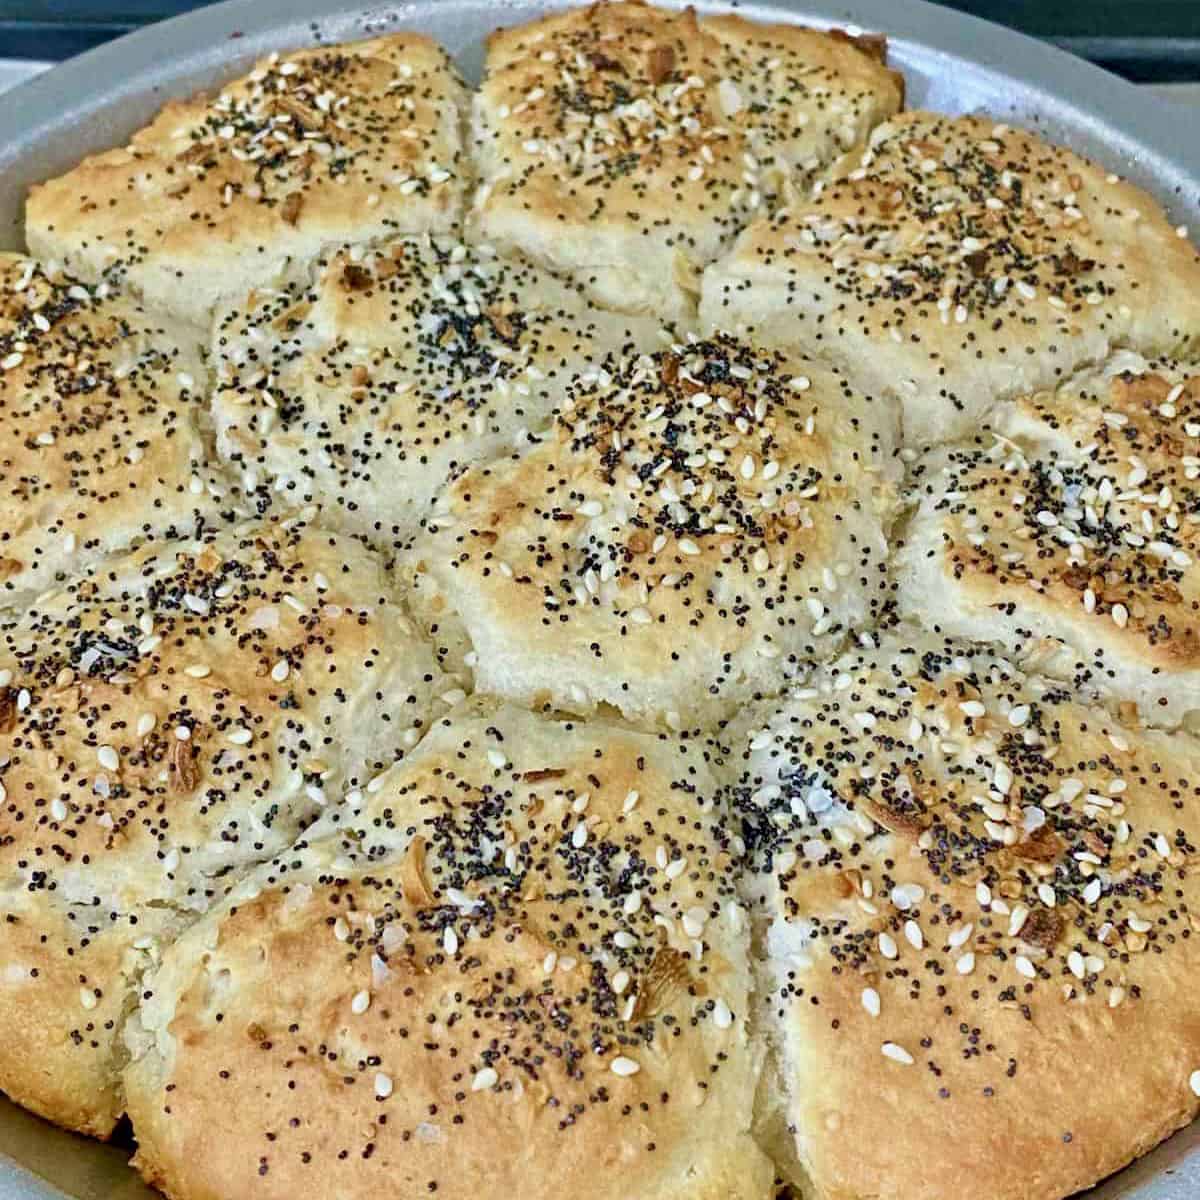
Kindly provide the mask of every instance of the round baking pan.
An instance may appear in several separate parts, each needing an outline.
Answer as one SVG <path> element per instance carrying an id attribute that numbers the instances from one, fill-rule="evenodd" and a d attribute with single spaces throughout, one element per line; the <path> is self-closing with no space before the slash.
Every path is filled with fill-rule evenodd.
<path id="1" fill-rule="evenodd" d="M 382 7 L 323 0 L 231 0 L 150 27 L 88 52 L 0 97 L 0 248 L 22 247 L 21 213 L 29 184 L 61 173 L 90 153 L 121 143 L 168 99 L 213 87 L 272 50 L 349 40 L 405 27 L 430 34 L 452 51 L 467 78 L 477 80 L 486 36 L 497 26 L 519 23 L 564 5 L 520 0 L 418 0 Z M 1188 132 L 1192 115 L 1068 54 L 1007 29 L 917 0 L 867 0 L 819 5 L 819 0 L 778 0 L 774 3 L 706 3 L 696 0 L 699 10 L 735 9 L 747 17 L 884 33 L 889 41 L 889 61 L 906 75 L 909 105 L 954 113 L 980 112 L 1036 128 L 1045 136 L 1084 153 L 1143 185 L 1166 205 L 1174 221 L 1200 231 L 1200 140 Z M 126 1166 L 122 1145 L 99 1146 L 53 1128 L 0 1099 L 0 1200 L 148 1200 L 152 1195 Z M 1193 1200 L 1200 1195 L 1200 1126 L 1199 1122 L 1088 1195 L 1088 1200 Z"/>

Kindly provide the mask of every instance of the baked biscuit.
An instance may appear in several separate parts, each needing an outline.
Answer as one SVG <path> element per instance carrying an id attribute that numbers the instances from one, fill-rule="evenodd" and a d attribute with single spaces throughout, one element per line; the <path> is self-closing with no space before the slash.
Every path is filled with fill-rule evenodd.
<path id="1" fill-rule="evenodd" d="M 961 1196 L 1014 1200 L 1074 1194 L 1143 1152 L 1194 1116 L 1200 1103 L 1200 1020 L 1193 993 L 1200 952 L 1193 926 L 1198 893 L 1200 742 L 1126 724 L 1055 683 L 1024 676 L 986 650 L 901 630 L 816 672 L 809 686 L 775 710 L 761 708 L 735 743 L 741 778 L 733 790 L 751 870 L 757 875 L 766 996 L 762 1018 L 780 1046 L 774 1113 L 763 1116 L 790 1176 L 821 1197 L 935 1200 Z"/>
<path id="2" fill-rule="evenodd" d="M 306 279 L 283 291 L 260 290 L 216 320 L 213 351 L 217 380 L 213 405 L 221 454 L 239 470 L 246 490 L 280 494 L 287 504 L 317 500 L 339 525 L 389 544 L 413 533 L 433 498 L 472 462 L 509 452 L 545 421 L 574 377 L 598 368 L 606 354 L 661 346 L 659 323 L 590 309 L 577 291 L 539 269 L 444 239 L 410 238 L 383 245 L 374 251 L 343 250 L 322 263 L 313 282 Z"/>
<path id="3" fill-rule="evenodd" d="M 212 97 L 173 101 L 126 146 L 89 157 L 67 174 L 31 189 L 26 210 L 26 235 L 31 253 L 93 282 L 108 275 L 125 278 L 153 304 L 195 321 L 205 321 L 215 303 L 279 278 L 290 263 L 309 261 L 330 244 L 452 228 L 458 219 L 468 171 L 460 140 L 467 93 L 445 51 L 425 36 L 405 33 L 349 44 L 273 54 Z"/>
<path id="4" fill-rule="evenodd" d="M 722 336 L 627 358 L 573 387 L 552 426 L 525 452 L 467 471 L 439 503 L 428 534 L 416 540 L 408 560 L 418 615 L 457 613 L 473 645 L 478 688 L 528 704 L 584 713 L 606 704 L 636 722 L 679 728 L 755 695 L 776 693 L 798 666 L 831 651 L 849 627 L 873 618 L 886 592 L 884 524 L 890 515 L 896 477 L 895 431 L 887 410 L 866 401 L 833 372 Z"/>
<path id="5" fill-rule="evenodd" d="M 39 599 L 20 620 L 4 626 L 0 659 L 0 963 L 0 1087 L 18 1102 L 68 1127 L 105 1137 L 121 1113 L 122 1025 L 136 1003 L 140 975 L 172 937 L 248 867 L 286 848 L 326 804 L 391 764 L 418 739 L 455 683 L 442 675 L 374 557 L 362 547 L 294 521 L 253 526 L 130 555 Z"/>
<path id="6" fill-rule="evenodd" d="M 176 322 L 148 314 L 136 303 L 102 285 L 88 288 L 65 276 L 49 274 L 31 259 L 0 252 L 0 607 L 24 601 L 45 587 L 146 536 L 187 534 L 218 513 L 226 486 L 216 465 L 204 396 L 207 376 L 197 341 Z"/>
<path id="7" fill-rule="evenodd" d="M 1122 346 L 1156 356 L 1196 345 L 1200 329 L 1200 258 L 1149 195 L 1066 149 L 1047 144 L 1028 132 L 982 118 L 907 111 L 877 128 L 863 151 L 847 157 L 833 183 L 815 188 L 813 197 L 749 228 L 727 256 L 705 273 L 701 306 L 702 328 L 748 328 L 761 338 L 841 365 L 857 387 L 900 403 L 906 440 L 914 445 L 970 436 L 996 400 L 1057 385 L 1062 377 Z"/>
<path id="8" fill-rule="evenodd" d="M 735 16 L 698 17 L 692 8 L 676 12 L 638 3 L 605 3 L 563 12 L 490 36 L 484 78 L 474 104 L 474 142 L 481 184 L 470 218 L 478 236 L 580 278 L 598 300 L 617 309 L 678 314 L 693 306 L 700 271 L 744 224 L 863 139 L 874 125 L 897 111 L 903 99 L 902 79 L 882 65 L 882 40 L 848 38 L 788 25 L 763 25 Z"/>
<path id="9" fill-rule="evenodd" d="M 262 869 L 167 951 L 130 1035 L 133 1060 L 126 1076 L 142 1174 L 176 1200 L 242 1195 L 292 1197 L 318 1176 L 330 1191 L 352 1196 L 616 1197 L 768 1198 L 774 1169 L 748 1133 L 760 1058 L 748 1035 L 749 975 L 744 913 L 733 890 L 703 744 L 637 734 L 610 726 L 546 720 L 484 698 L 453 712 L 372 792 Z"/>
<path id="10" fill-rule="evenodd" d="M 1200 706 L 1200 638 L 1195 630 L 1200 603 L 1200 543 L 1194 515 L 1200 508 L 1200 385 L 1189 369 L 1169 361 L 1149 362 L 1125 352 L 1054 392 L 1041 392 L 1009 404 L 995 414 L 991 429 L 971 443 L 933 454 L 915 468 L 912 491 L 919 502 L 896 563 L 902 608 L 949 634 L 1002 642 L 1013 652 L 1036 655 L 1037 668 L 1076 681 L 1089 680 L 1137 707 L 1143 722 L 1172 725 Z M 927 603 L 934 594 L 941 600 L 933 613 Z"/>

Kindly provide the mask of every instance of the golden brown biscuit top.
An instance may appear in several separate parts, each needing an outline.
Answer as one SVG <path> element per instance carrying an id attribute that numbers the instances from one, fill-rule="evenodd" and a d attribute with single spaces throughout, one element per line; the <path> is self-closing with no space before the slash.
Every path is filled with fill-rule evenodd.
<path id="1" fill-rule="evenodd" d="M 1159 239 L 1174 256 L 1170 230 L 1140 192 L 1064 148 L 1046 143 L 1025 131 L 979 117 L 952 117 L 920 111 L 902 113 L 877 128 L 864 149 L 843 164 L 833 182 L 817 185 L 812 199 L 792 206 L 749 232 L 746 253 L 781 268 L 816 257 L 832 268 L 829 281 L 841 293 L 874 312 L 873 325 L 900 342 L 907 328 L 932 317 L 951 327 L 984 320 L 993 332 L 1006 328 L 1018 335 L 1027 322 L 1042 319 L 1066 322 L 1090 306 L 1137 305 L 1139 289 L 1149 282 L 1126 267 L 1119 228 Z"/>
<path id="2" fill-rule="evenodd" d="M 25 230 L 32 250 L 90 279 L 124 279 L 157 307 L 207 325 L 214 303 L 243 296 L 253 286 L 277 281 L 291 264 L 308 262 L 328 246 L 355 239 L 374 240 L 391 233 L 450 228 L 456 219 L 464 183 L 460 123 L 466 92 L 446 54 L 427 37 L 399 34 L 356 43 L 272 55 L 214 96 L 173 101 L 126 146 L 89 157 L 67 174 L 30 189 Z"/>
<path id="3" fill-rule="evenodd" d="M 1097 645 L 1126 645 L 1142 659 L 1172 670 L 1200 664 L 1193 612 L 1199 595 L 1194 565 L 1200 546 L 1194 517 L 1200 492 L 1200 385 L 1187 369 L 1170 362 L 1150 363 L 1131 357 L 1128 369 L 1111 369 L 1059 390 L 1024 398 L 996 417 L 994 445 L 951 450 L 945 457 L 945 469 L 918 476 L 917 492 L 924 492 L 943 537 L 944 569 L 967 589 L 999 595 L 1007 592 L 1018 605 L 1026 587 L 1086 625 L 1083 636 Z"/>
<path id="4" fill-rule="evenodd" d="M 672 349 L 616 360 L 575 386 L 542 446 L 514 464 L 504 461 L 472 471 L 453 489 L 450 515 L 436 521 L 460 530 L 458 564 L 473 558 L 531 588 L 536 603 L 550 616 L 607 603 L 621 622 L 659 626 L 675 617 L 691 625 L 718 614 L 736 621 L 745 609 L 715 614 L 698 603 L 717 575 L 753 592 L 786 586 L 788 566 L 802 567 L 810 544 L 829 547 L 837 518 L 818 515 L 850 486 L 841 469 L 883 470 L 891 450 L 885 427 L 875 425 L 842 382 L 820 370 L 818 386 L 785 356 L 721 335 L 710 340 L 679 343 Z M 845 447 L 832 428 L 841 418 L 862 443 Z M 508 564 L 508 549 L 520 558 Z"/>
<path id="5" fill-rule="evenodd" d="M 406 486 L 425 500 L 442 485 L 502 432 L 497 448 L 507 448 L 520 431 L 540 426 L 563 389 L 579 372 L 647 337 L 650 323 L 591 310 L 574 290 L 529 264 L 448 239 L 409 238 L 366 252 L 342 250 L 318 266 L 315 283 L 281 292 L 259 291 L 251 304 L 219 315 L 214 336 L 219 365 L 215 402 L 218 418 L 234 459 L 251 470 L 273 434 L 306 431 L 314 445 L 295 445 L 293 471 L 330 466 L 356 484 L 375 481 L 380 490 Z M 409 478 L 397 481 L 392 467 L 398 460 Z M 435 462 L 436 478 L 423 477 Z"/>
<path id="6" fill-rule="evenodd" d="M 103 283 L 91 288 L 18 255 L 0 255 L 0 440 L 5 448 L 0 494 L 0 582 L 10 598 L 48 586 L 58 572 L 95 560 L 102 552 L 121 549 L 140 533 L 189 527 L 198 514 L 213 514 L 226 488 L 214 466 L 204 431 L 206 373 L 201 357 L 175 324 L 153 316 Z"/>
<path id="7" fill-rule="evenodd" d="M 493 1067 L 521 1068 L 529 1052 L 573 1057 L 572 1044 L 603 1056 L 632 1055 L 654 1043 L 656 1018 L 686 994 L 708 994 L 704 928 L 721 915 L 722 901 L 735 901 L 712 802 L 711 780 L 701 751 L 681 751 L 644 735 L 562 726 L 562 748 L 555 752 L 527 714 L 500 709 L 498 718 L 445 727 L 466 732 L 456 749 L 438 736 L 410 770 L 395 773 L 373 794 L 366 844 L 359 851 L 368 860 L 398 838 L 408 843 L 385 878 L 370 877 L 362 885 L 376 896 L 365 907 L 379 914 L 372 923 L 333 924 L 330 933 L 350 960 L 365 953 L 413 959 L 417 942 L 470 973 L 474 945 L 494 941 L 501 958 L 523 959 L 542 979 L 530 996 L 528 978 L 512 985 L 501 976 L 488 988 L 487 1010 L 504 1009 L 525 1026 L 534 1046 L 512 1058 L 503 1046 L 485 1057 Z M 401 940 L 388 930 L 388 897 L 410 909 L 410 922 Z M 464 1020 L 483 1016 L 473 1003 L 461 1013 Z M 701 1019 L 712 1019 L 712 1005 L 702 1005 Z"/>
<path id="8" fill-rule="evenodd" d="M 573 383 L 552 424 L 523 451 L 465 471 L 439 503 L 410 556 L 424 613 L 441 614 L 445 602 L 430 591 L 430 580 L 456 610 L 473 643 L 477 687 L 512 699 L 586 713 L 605 702 L 649 727 L 679 729 L 751 695 L 775 694 L 802 663 L 830 649 L 842 631 L 870 615 L 883 599 L 884 522 L 892 513 L 895 421 L 851 389 L 837 373 L 723 335 L 704 341 L 692 339 L 653 353 L 618 356 Z"/>
<path id="9" fill-rule="evenodd" d="M 625 202 L 656 212 L 671 207 L 670 222 L 729 224 L 734 213 L 751 214 L 788 187 L 854 144 L 877 118 L 895 110 L 901 91 L 893 76 L 849 40 L 794 27 L 755 25 L 735 17 L 699 18 L 694 11 L 668 12 L 639 4 L 598 4 L 492 36 L 482 93 L 489 125 L 483 145 L 497 171 L 497 182 L 519 199 L 525 184 L 554 177 L 562 183 L 562 204 L 594 216 Z"/>
<path id="10" fill-rule="evenodd" d="M 56 890 L 63 902 L 116 904 L 170 895 L 190 907 L 203 907 L 211 879 L 230 864 L 253 862 L 287 841 L 344 787 L 389 764 L 418 738 L 439 674 L 371 555 L 355 544 L 294 522 L 249 527 L 201 540 L 143 550 L 42 599 L 21 618 L 4 627 L 0 667 L 0 727 L 4 841 L 0 856 L 7 877 Z M 373 707 L 374 688 L 391 689 L 384 727 Z"/>
<path id="11" fill-rule="evenodd" d="M 449 179 L 451 163 L 423 163 L 438 124 L 426 115 L 431 100 L 441 101 L 442 80 L 435 78 L 449 67 L 444 53 L 425 38 L 408 37 L 280 55 L 274 52 L 247 75 L 224 88 L 213 101 L 190 120 L 171 128 L 158 127 L 173 152 L 181 196 L 192 179 L 203 184 L 211 172 L 231 169 L 230 159 L 244 165 L 229 181 L 223 203 L 231 203 L 235 195 L 270 205 L 279 203 L 284 220 L 294 224 L 302 205 L 304 185 L 314 182 L 334 182 L 352 171 L 382 187 L 397 186 L 403 194 L 425 193 Z M 149 132 L 141 138 L 151 144 Z"/>
<path id="12" fill-rule="evenodd" d="M 1182 888 L 1197 852 L 1199 829 L 1187 814 L 1188 798 L 1200 794 L 1200 747 L 1192 738 L 1124 727 L 1105 709 L 1079 702 L 1064 686 L 1028 680 L 986 649 L 897 632 L 825 669 L 747 741 L 750 766 L 736 795 L 751 867 L 776 879 L 788 918 L 813 918 L 812 938 L 834 961 L 861 973 L 868 1006 L 870 976 L 906 965 L 919 973 L 967 975 L 989 1003 L 1024 1002 L 1041 993 L 1112 1005 L 1140 1001 L 1138 955 L 1167 953 L 1192 927 Z"/>
<path id="13" fill-rule="evenodd" d="M 938 1198 L 962 1191 L 1007 1199 L 1074 1194 L 1164 1137 L 1194 1114 L 1200 1032 L 1188 983 L 1199 963 L 1196 929 L 1200 742 L 1130 726 L 1065 687 L 1022 675 L 987 649 L 899 628 L 815 673 L 810 686 L 771 712 L 758 711 L 734 746 L 745 767 L 734 794 L 769 971 L 768 1006 L 783 1042 L 786 1118 L 807 1171 L 834 1195 Z"/>
<path id="14" fill-rule="evenodd" d="M 108 287 L 92 291 L 71 281 L 51 278 L 43 267 L 33 259 L 6 252 L 0 259 L 3 270 L 3 292 L 0 311 L 0 346 L 2 350 L 5 374 L 21 366 L 27 354 L 38 354 L 42 337 L 51 333 L 55 325 L 92 306 L 109 291 Z"/>
<path id="15" fill-rule="evenodd" d="M 138 304 L 120 300 L 106 283 L 90 288 L 64 275 L 54 275 L 33 259 L 6 254 L 0 256 L 0 378 L 7 409 L 22 401 L 34 408 L 10 412 L 9 421 L 27 420 L 44 408 L 51 424 L 33 432 L 39 445 L 51 446 L 72 427 L 55 428 L 54 413 L 67 414 L 69 397 L 95 397 L 98 418 L 128 424 L 143 406 L 154 404 L 154 391 L 182 351 Z M 176 391 L 199 394 L 203 381 L 184 376 Z M 128 404 L 128 411 L 113 403 L 124 387 L 136 392 L 137 399 Z M 94 428 L 84 408 L 79 430 Z"/>
<path id="16" fill-rule="evenodd" d="M 251 880 L 210 921 L 207 954 L 185 938 L 166 965 L 165 992 L 146 1007 L 155 1050 L 134 1072 L 156 1083 L 143 1126 L 150 1144 L 199 1145 L 204 1110 L 219 1124 L 249 1120 L 276 1135 L 258 1144 L 238 1139 L 203 1161 L 204 1186 L 218 1191 L 259 1175 L 268 1190 L 284 1186 L 309 1162 L 371 1195 L 397 1172 L 431 1190 L 520 1184 L 539 1197 L 558 1191 L 552 1162 L 573 1177 L 579 1161 L 603 1172 L 587 1189 L 597 1195 L 624 1195 L 633 1169 L 671 1191 L 678 1176 L 706 1180 L 713 1194 L 762 1195 L 766 1159 L 746 1139 L 755 1063 L 744 1042 L 748 979 L 742 920 L 711 799 L 715 789 L 702 748 L 604 726 L 545 721 L 523 711 L 479 699 L 440 721 L 410 762 L 382 778 L 357 808 L 322 826 Z M 721 1164 L 733 1147 L 742 1173 L 751 1155 L 758 1177 L 752 1187 Z"/>

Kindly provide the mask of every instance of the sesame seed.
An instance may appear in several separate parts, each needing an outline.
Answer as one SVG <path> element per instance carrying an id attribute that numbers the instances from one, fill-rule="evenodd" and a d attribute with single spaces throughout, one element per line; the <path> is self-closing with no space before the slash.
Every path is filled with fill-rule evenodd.
<path id="1" fill-rule="evenodd" d="M 498 1073 L 491 1067 L 484 1067 L 476 1072 L 473 1078 L 471 1087 L 473 1092 L 483 1091 L 495 1087 L 498 1082 Z"/>
<path id="2" fill-rule="evenodd" d="M 640 1064 L 631 1058 L 624 1056 L 619 1056 L 611 1062 L 611 1071 L 615 1074 L 622 1077 L 628 1077 L 634 1075 L 640 1071 Z"/>
<path id="3" fill-rule="evenodd" d="M 893 904 L 902 911 L 908 910 L 921 902 L 925 896 L 925 890 L 921 885 L 912 883 L 898 884 L 891 889 L 890 898 Z"/>

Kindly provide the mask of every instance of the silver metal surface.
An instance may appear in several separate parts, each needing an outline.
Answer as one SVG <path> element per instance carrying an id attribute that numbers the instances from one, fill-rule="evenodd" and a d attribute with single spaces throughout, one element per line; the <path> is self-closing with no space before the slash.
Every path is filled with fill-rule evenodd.
<path id="1" fill-rule="evenodd" d="M 0 58 L 0 92 L 4 92 L 49 68 L 52 64 L 48 62 L 20 59 L 6 59 Z"/>
<path id="2" fill-rule="evenodd" d="M 21 246 L 21 206 L 29 184 L 67 170 L 85 154 L 119 143 L 148 120 L 166 99 L 214 86 L 269 50 L 350 39 L 404 27 L 428 32 L 452 50 L 467 77 L 477 78 L 487 32 L 561 6 L 528 0 L 419 0 L 369 7 L 351 0 L 231 0 L 145 29 L 85 54 L 0 96 L 0 248 Z M 982 111 L 1028 125 L 1132 177 L 1160 198 L 1175 219 L 1200 233 L 1200 145 L 1188 112 L 1062 52 L 1000 27 L 916 0 L 778 0 L 736 5 L 745 16 L 882 32 L 889 37 L 890 59 L 907 77 L 909 104 L 954 113 Z M 119 1146 L 102 1146 L 56 1130 L 0 1099 L 0 1200 L 148 1200 L 152 1195 L 125 1165 L 126 1151 Z M 1200 1121 L 1096 1190 L 1086 1200 L 1200 1200 Z M 732 7 L 698 0 L 701 10 Z"/>

